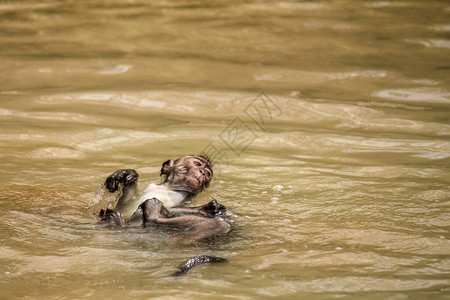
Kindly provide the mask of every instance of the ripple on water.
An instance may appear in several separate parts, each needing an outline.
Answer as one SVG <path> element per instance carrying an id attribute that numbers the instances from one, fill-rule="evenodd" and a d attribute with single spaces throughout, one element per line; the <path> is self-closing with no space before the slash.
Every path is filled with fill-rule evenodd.
<path id="1" fill-rule="evenodd" d="M 16 3 L 0 4 L 0 10 L 10 10 L 14 11 L 23 10 L 34 10 L 45 9 L 53 7 L 54 7 L 62 5 L 58 2 L 40 3 L 36 2 L 38 3 Z"/>
<path id="2" fill-rule="evenodd" d="M 322 3 L 308 2 L 301 2 L 297 3 L 293 2 L 276 2 L 272 3 L 258 3 L 246 4 L 244 8 L 249 8 L 256 11 L 261 10 L 272 10 L 284 12 L 285 11 L 290 11 L 313 10 L 317 10 L 325 8 L 326 4 Z"/>
<path id="3" fill-rule="evenodd" d="M 139 146 L 157 142 L 160 140 L 168 137 L 168 135 L 145 131 L 125 130 L 116 130 L 101 128 L 92 130 L 85 130 L 73 133 L 74 132 L 53 133 L 55 132 L 36 132 L 11 134 L 0 134 L 0 141 L 11 142 L 23 141 L 30 144 L 31 150 L 27 153 L 20 154 L 33 158 L 83 158 L 87 152 L 98 152 L 116 148 L 127 147 L 130 145 Z M 62 146 L 35 147 L 34 143 L 43 143 L 58 144 Z M 9 155 L 10 153 L 4 154 Z"/>
<path id="4" fill-rule="evenodd" d="M 301 132 L 291 132 L 271 134 L 267 133 L 263 136 L 254 141 L 254 145 L 260 149 L 270 149 L 277 145 L 283 145 L 284 151 L 292 151 L 292 155 L 303 155 L 303 161 L 311 161 L 317 153 L 322 155 L 321 159 L 333 160 L 343 162 L 347 161 L 349 158 L 347 154 L 356 153 L 364 153 L 371 154 L 380 153 L 405 154 L 402 158 L 413 157 L 420 157 L 435 160 L 444 159 L 450 156 L 450 144 L 446 140 L 440 139 L 429 140 L 429 139 L 392 138 L 364 137 L 348 135 L 328 134 Z M 441 135 L 450 135 L 450 127 L 442 125 L 441 128 L 437 124 L 428 130 L 432 133 L 437 133 L 431 129 L 439 130 Z M 385 127 L 394 126 L 386 124 Z M 261 168 L 262 164 L 257 167 Z"/>
<path id="5" fill-rule="evenodd" d="M 143 110 L 155 112 L 168 113 L 192 113 L 198 111 L 208 111 L 209 113 L 220 110 L 222 112 L 228 106 L 223 103 L 229 103 L 233 101 L 255 95 L 231 93 L 207 92 L 196 92 L 188 93 L 184 92 L 160 91 L 150 91 L 152 92 L 129 93 L 116 93 L 108 92 L 86 93 L 63 94 L 57 95 L 43 96 L 35 102 L 43 104 L 55 104 L 77 102 L 77 103 L 98 104 L 102 104 L 110 106 L 116 106 L 134 110 Z"/>
<path id="6" fill-rule="evenodd" d="M 392 7 L 406 7 L 411 6 L 411 3 L 409 3 L 406 1 L 375 1 L 365 4 L 369 7 L 377 8 Z"/>
<path id="7" fill-rule="evenodd" d="M 100 74 L 111 75 L 119 74 L 127 72 L 133 68 L 133 66 L 131 65 L 116 65 L 111 67 L 103 68 L 100 72 Z"/>
<path id="8" fill-rule="evenodd" d="M 80 159 L 85 157 L 86 155 L 83 151 L 66 148 L 60 147 L 43 147 L 45 148 L 40 148 L 33 150 L 29 153 L 29 157 L 32 158 L 36 158 L 43 159 L 47 158 L 70 159 Z"/>
<path id="9" fill-rule="evenodd" d="M 289 82 L 317 83 L 327 81 L 338 81 L 347 79 L 358 78 L 384 78 L 389 74 L 385 71 L 369 70 L 358 70 L 347 72 L 330 72 L 326 73 L 322 72 L 314 72 L 306 71 L 290 70 L 284 69 L 286 70 L 274 70 L 271 72 L 259 72 L 254 75 L 255 81 Z"/>
<path id="10" fill-rule="evenodd" d="M 420 102 L 421 104 L 428 103 L 450 103 L 450 93 L 442 91 L 438 89 L 422 88 L 418 88 L 414 89 L 393 89 L 378 91 L 373 93 L 372 96 L 385 99 L 401 101 L 410 102 Z"/>
<path id="11" fill-rule="evenodd" d="M 431 29 L 437 31 L 449 32 L 450 30 L 450 24 L 442 24 L 440 25 L 436 25 L 430 26 Z"/>
<path id="12" fill-rule="evenodd" d="M 404 291 L 430 288 L 437 285 L 448 285 L 448 281 L 444 279 L 419 279 L 415 280 L 386 278 L 361 275 L 363 276 L 350 276 L 344 277 L 338 276 L 302 281 L 275 281 L 264 288 L 259 288 L 260 294 L 268 296 L 280 296 L 288 294 L 290 290 L 294 298 L 296 294 L 295 291 L 314 293 L 318 291 L 327 292 L 340 292 L 347 296 L 349 293 L 360 292 L 383 291 L 398 292 L 400 296 L 398 299 L 405 299 L 409 297 L 405 294 L 402 296 L 401 292 Z"/>
<path id="13" fill-rule="evenodd" d="M 0 107 L 0 118 L 12 118 L 33 119 L 38 120 L 59 121 L 79 123 L 83 123 L 96 124 L 101 120 L 99 118 L 91 117 L 83 114 L 62 112 L 24 112 L 16 110 L 2 109 Z"/>
<path id="14" fill-rule="evenodd" d="M 450 40 L 438 39 L 406 39 L 405 42 L 420 44 L 428 48 L 450 48 Z"/>

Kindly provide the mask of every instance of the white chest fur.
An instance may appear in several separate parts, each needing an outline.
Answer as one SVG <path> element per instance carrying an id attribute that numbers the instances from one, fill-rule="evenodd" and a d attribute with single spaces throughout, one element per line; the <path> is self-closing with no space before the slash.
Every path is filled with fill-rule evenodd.
<path id="1" fill-rule="evenodd" d="M 139 194 L 139 204 L 147 199 L 156 198 L 163 203 L 164 206 L 169 209 L 173 207 L 179 206 L 185 198 L 185 196 L 178 192 L 172 190 L 162 185 L 151 184 Z"/>
<path id="2" fill-rule="evenodd" d="M 129 218 L 136 210 L 141 203 L 148 199 L 155 198 L 162 202 L 164 206 L 168 209 L 175 207 L 180 205 L 186 197 L 181 193 L 172 190 L 163 185 L 157 185 L 153 183 L 149 185 L 135 196 L 123 202 L 118 204 L 116 208 L 124 214 L 126 218 Z"/>

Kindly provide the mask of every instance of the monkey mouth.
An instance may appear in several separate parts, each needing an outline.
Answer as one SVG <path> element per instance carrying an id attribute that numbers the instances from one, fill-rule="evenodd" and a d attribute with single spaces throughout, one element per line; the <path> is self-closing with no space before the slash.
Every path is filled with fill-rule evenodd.
<path id="1" fill-rule="evenodd" d="M 200 187 L 202 184 L 202 182 L 197 178 L 193 176 L 188 176 L 188 178 L 192 180 L 193 178 L 197 183 Z"/>
<path id="2" fill-rule="evenodd" d="M 200 178 L 199 178 L 192 176 L 190 176 L 186 177 L 190 180 L 194 180 L 196 181 L 191 181 L 192 184 L 196 186 L 197 189 L 203 190 L 207 187 L 209 182 L 208 181 L 204 176 Z"/>

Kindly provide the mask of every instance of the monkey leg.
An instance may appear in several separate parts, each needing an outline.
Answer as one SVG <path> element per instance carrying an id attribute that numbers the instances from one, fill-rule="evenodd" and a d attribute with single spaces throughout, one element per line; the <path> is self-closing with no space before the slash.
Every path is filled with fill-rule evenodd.
<path id="1" fill-rule="evenodd" d="M 210 240 L 218 236 L 225 234 L 231 230 L 231 225 L 223 220 L 207 218 L 203 217 L 197 217 L 203 220 L 195 220 L 196 225 L 192 225 L 187 228 L 183 232 L 172 237 L 171 240 L 172 243 L 187 245 L 193 245 L 205 242 Z M 177 218 L 188 218 L 195 217 L 197 216 L 183 216 Z M 183 222 L 185 220 L 179 220 Z"/>
<path id="2" fill-rule="evenodd" d="M 184 233 L 176 235 L 172 239 L 172 241 L 183 244 L 194 244 L 214 237 L 225 233 L 231 230 L 231 225 L 224 221 L 224 220 L 195 215 L 185 215 L 178 217 L 168 218 L 169 213 L 159 200 L 153 198 L 145 201 L 139 206 L 143 211 L 143 216 L 144 226 L 150 226 L 155 225 L 168 227 L 182 229 Z"/>
<path id="3" fill-rule="evenodd" d="M 171 208 L 169 212 L 173 215 L 177 215 L 194 214 L 201 215 L 210 218 L 215 218 L 213 217 L 224 215 L 226 211 L 226 207 L 215 200 L 213 200 L 208 203 L 204 205 L 196 207 L 181 207 Z"/>

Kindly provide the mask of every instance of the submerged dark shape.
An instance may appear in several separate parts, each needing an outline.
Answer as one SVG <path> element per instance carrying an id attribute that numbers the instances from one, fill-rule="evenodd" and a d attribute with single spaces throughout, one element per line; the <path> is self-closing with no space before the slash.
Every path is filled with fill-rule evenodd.
<path id="1" fill-rule="evenodd" d="M 178 270 L 171 276 L 178 276 L 186 274 L 190 269 L 198 265 L 206 263 L 216 263 L 225 262 L 228 260 L 224 258 L 223 258 L 205 255 L 198 255 L 187 260 L 178 266 Z"/>

